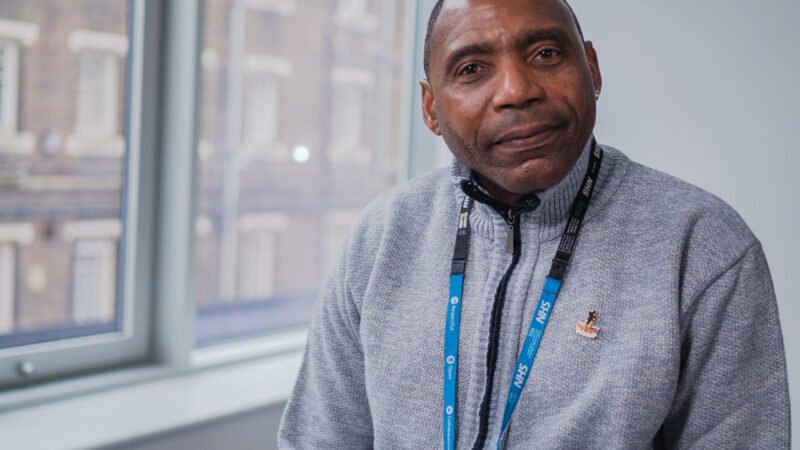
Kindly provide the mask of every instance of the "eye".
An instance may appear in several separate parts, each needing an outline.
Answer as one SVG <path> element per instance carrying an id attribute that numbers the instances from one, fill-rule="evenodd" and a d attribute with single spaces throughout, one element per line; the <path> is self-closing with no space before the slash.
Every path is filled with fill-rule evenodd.
<path id="1" fill-rule="evenodd" d="M 561 55 L 561 53 L 559 50 L 552 48 L 544 48 L 536 53 L 533 58 L 534 61 L 547 63 L 551 63 L 556 62 Z"/>
<path id="2" fill-rule="evenodd" d="M 457 71 L 456 76 L 469 76 L 474 75 L 481 70 L 481 66 L 475 63 L 471 63 L 462 67 Z"/>

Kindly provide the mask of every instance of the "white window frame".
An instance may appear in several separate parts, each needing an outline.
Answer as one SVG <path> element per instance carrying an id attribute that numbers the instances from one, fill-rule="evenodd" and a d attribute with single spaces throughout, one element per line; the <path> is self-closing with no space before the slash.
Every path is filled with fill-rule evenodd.
<path id="1" fill-rule="evenodd" d="M 294 65 L 287 59 L 261 54 L 247 54 L 244 59 L 244 65 L 245 89 L 249 92 L 244 96 L 243 135 L 240 156 L 240 164 L 245 165 L 250 161 L 255 160 L 275 162 L 284 162 L 289 160 L 289 144 L 281 140 L 280 131 L 280 119 L 281 95 L 283 80 L 287 79 L 293 75 Z M 271 96 L 267 95 L 268 104 L 260 105 L 251 103 L 258 101 L 259 93 L 254 91 L 261 82 L 274 91 Z M 258 139 L 257 135 L 250 130 L 265 126 L 272 126 L 272 139 L 266 141 Z M 269 109 L 268 116 L 273 118 L 274 124 L 265 124 L 257 114 L 259 109 Z"/>
<path id="2" fill-rule="evenodd" d="M 123 64 L 128 51 L 128 38 L 122 35 L 82 29 L 75 29 L 69 32 L 67 44 L 70 51 L 77 55 L 78 77 L 75 130 L 66 138 L 64 149 L 67 154 L 79 156 L 83 155 L 119 157 L 124 153 L 125 143 L 119 127 L 119 89 Z M 98 115 L 102 117 L 100 123 L 87 123 L 86 103 L 93 103 L 94 99 L 83 98 L 82 94 L 85 90 L 81 84 L 88 81 L 80 78 L 87 58 L 94 58 L 102 62 L 102 85 L 94 88 L 101 90 L 103 103 Z"/>
<path id="3" fill-rule="evenodd" d="M 39 27 L 34 23 L 18 21 L 0 20 L 0 47 L 2 47 L 2 84 L 0 95 L 2 99 L 0 115 L 0 153 L 32 154 L 36 146 L 36 139 L 33 133 L 19 130 L 18 110 L 20 86 L 19 80 L 20 66 L 20 55 L 24 48 L 34 45 L 39 37 Z"/>
<path id="4" fill-rule="evenodd" d="M 366 100 L 367 94 L 375 89 L 375 74 L 360 67 L 334 67 L 331 73 L 331 81 L 333 93 L 333 99 L 331 119 L 331 144 L 327 155 L 329 161 L 339 163 L 353 163 L 366 164 L 371 160 L 372 152 L 370 148 L 364 144 L 364 127 Z M 342 130 L 344 120 L 345 126 L 350 121 L 357 121 L 352 127 L 355 131 Z M 350 102 L 353 98 L 358 104 L 354 105 Z M 356 136 L 347 136 L 354 133 Z"/>
<path id="5" fill-rule="evenodd" d="M 151 313 L 153 284 L 154 250 L 153 241 L 157 199 L 151 177 L 156 171 L 157 139 L 160 126 L 156 111 L 160 100 L 154 87 L 160 83 L 160 73 L 156 70 L 161 60 L 159 53 L 161 9 L 148 0 L 132 0 L 131 5 L 133 42 L 128 86 L 131 101 L 128 107 L 128 122 L 131 151 L 125 155 L 126 175 L 122 188 L 123 222 L 113 218 L 112 234 L 119 237 L 120 260 L 119 281 L 119 303 L 123 308 L 119 331 L 42 342 L 0 349 L 0 385 L 5 391 L 0 394 L 0 411 L 53 399 L 66 393 L 72 394 L 100 388 L 104 383 L 87 383 L 84 378 L 70 379 L 71 374 L 114 367 L 154 358 Z M 95 222 L 58 224 L 61 238 L 78 239 L 85 235 L 108 232 L 107 224 Z M 18 239 L 32 241 L 35 235 L 33 225 L 22 224 L 0 226 L 0 241 L 6 235 L 16 235 Z M 26 377 L 19 369 L 22 362 L 35 369 L 32 377 Z M 30 385 L 30 380 L 62 379 L 58 382 Z M 78 47 L 87 43 L 77 39 Z"/>

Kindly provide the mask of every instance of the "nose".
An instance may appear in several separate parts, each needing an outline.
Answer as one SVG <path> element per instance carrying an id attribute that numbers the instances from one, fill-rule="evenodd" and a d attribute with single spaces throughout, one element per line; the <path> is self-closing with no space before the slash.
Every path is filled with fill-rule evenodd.
<path id="1" fill-rule="evenodd" d="M 496 79 L 497 80 L 493 100 L 494 107 L 498 109 L 521 108 L 529 106 L 533 103 L 544 98 L 545 92 L 538 80 L 536 78 L 532 68 L 524 61 L 507 60 L 502 62 L 497 66 Z"/>

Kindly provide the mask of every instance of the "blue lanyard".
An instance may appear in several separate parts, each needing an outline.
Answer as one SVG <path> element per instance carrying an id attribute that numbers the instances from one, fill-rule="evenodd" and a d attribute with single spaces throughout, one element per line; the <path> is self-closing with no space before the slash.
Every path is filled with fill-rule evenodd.
<path id="1" fill-rule="evenodd" d="M 547 323 L 561 287 L 584 216 L 593 193 L 602 160 L 602 149 L 593 141 L 589 164 L 581 187 L 571 206 L 570 215 L 548 275 L 533 317 L 521 352 L 516 363 L 514 377 L 510 385 L 501 427 L 496 446 L 499 450 L 501 440 L 525 386 Z M 468 195 L 462 204 L 459 214 L 459 223 L 451 269 L 444 347 L 444 378 L 443 433 L 444 449 L 451 450 L 455 449 L 456 389 L 458 358 L 458 347 L 461 306 L 463 299 L 463 284 L 469 245 L 469 216 L 473 202 Z"/>

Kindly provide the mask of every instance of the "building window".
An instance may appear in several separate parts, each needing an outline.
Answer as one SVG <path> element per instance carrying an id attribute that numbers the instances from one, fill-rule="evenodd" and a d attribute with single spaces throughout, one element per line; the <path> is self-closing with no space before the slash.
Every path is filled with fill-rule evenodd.
<path id="1" fill-rule="evenodd" d="M 329 157 L 330 161 L 367 163 L 371 156 L 370 150 L 363 144 L 365 93 L 374 87 L 374 76 L 371 72 L 357 68 L 335 68 L 332 75 L 333 93 L 332 116 L 331 146 Z"/>
<path id="2" fill-rule="evenodd" d="M 14 299 L 15 279 L 15 270 L 14 245 L 7 243 L 0 243 L 0 334 L 6 334 L 14 331 L 15 309 Z"/>
<path id="3" fill-rule="evenodd" d="M 244 300 L 264 300 L 272 296 L 275 291 L 277 244 L 277 238 L 288 226 L 288 215 L 281 213 L 255 213 L 241 216 L 239 226 L 240 246 L 241 252 L 239 260 L 239 281 L 238 298 Z"/>
<path id="4" fill-rule="evenodd" d="M 282 80 L 288 78 L 293 72 L 293 66 L 289 60 L 263 55 L 251 54 L 245 57 L 244 68 L 245 66 L 246 91 L 244 109 L 243 139 L 241 157 L 244 162 L 253 159 L 273 161 L 287 161 L 289 157 L 288 144 L 280 140 L 280 109 Z"/>
<path id="5" fill-rule="evenodd" d="M 75 324 L 84 324 L 113 321 L 115 315 L 115 279 L 116 257 L 115 244 L 109 239 L 88 239 L 76 241 L 74 245 L 73 262 L 72 303 L 72 317 Z"/>
<path id="6" fill-rule="evenodd" d="M 245 244 L 243 248 L 242 265 L 240 272 L 240 288 L 239 297 L 247 300 L 262 299 L 267 299 L 274 293 L 276 245 L 276 237 L 274 232 L 266 231 L 256 231 L 243 236 Z"/>
<path id="7" fill-rule="evenodd" d="M 35 147 L 35 136 L 29 132 L 23 132 L 19 130 L 18 110 L 20 96 L 19 73 L 21 46 L 30 46 L 38 40 L 38 26 L 32 23 L 4 20 L 0 20 L 0 152 L 27 154 L 32 152 Z"/>
<path id="8" fill-rule="evenodd" d="M 11 333 L 17 328 L 16 320 L 17 310 L 16 304 L 17 256 L 17 249 L 21 246 L 31 245 L 35 239 L 35 228 L 33 224 L 28 222 L 6 222 L 0 224 L 0 335 Z"/>
<path id="9" fill-rule="evenodd" d="M 71 300 L 72 304 L 72 321 L 78 325 L 113 321 L 116 316 L 116 303 L 117 243 L 121 230 L 121 222 L 115 218 L 105 220 L 92 220 L 68 222 L 63 225 L 62 234 L 64 240 L 73 243 Z"/>
<path id="10" fill-rule="evenodd" d="M 365 33 L 374 33 L 378 27 L 378 17 L 369 13 L 369 0 L 338 0 L 336 10 L 334 14 L 334 21 L 338 26 Z"/>
<path id="11" fill-rule="evenodd" d="M 116 133 L 116 105 L 118 74 L 118 63 L 115 57 L 97 52 L 85 51 L 79 58 L 78 85 L 78 104 L 77 129 L 78 134 L 87 138 L 102 138 L 113 137 Z"/>
<path id="12" fill-rule="evenodd" d="M 257 147 L 267 147 L 277 145 L 278 138 L 279 122 L 280 90 L 279 80 L 270 75 L 252 75 L 249 81 L 246 111 L 245 116 L 245 141 L 250 145 Z M 280 156 L 275 154 L 276 158 Z"/>
<path id="13" fill-rule="evenodd" d="M 68 37 L 68 47 L 77 54 L 77 108 L 74 134 L 68 137 L 65 146 L 67 153 L 74 154 L 89 154 L 99 156 L 121 156 L 124 150 L 124 141 L 120 132 L 122 79 L 120 66 L 127 52 L 128 43 L 126 36 L 86 30 L 73 30 Z"/>

